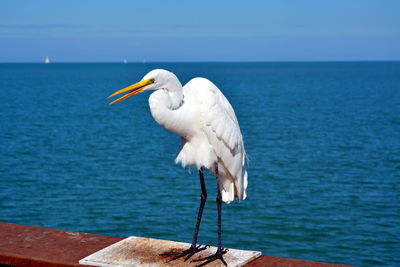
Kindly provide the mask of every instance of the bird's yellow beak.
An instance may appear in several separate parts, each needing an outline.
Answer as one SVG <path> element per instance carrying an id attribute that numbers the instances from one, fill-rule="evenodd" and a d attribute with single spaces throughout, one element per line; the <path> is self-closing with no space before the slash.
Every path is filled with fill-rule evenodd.
<path id="1" fill-rule="evenodd" d="M 144 88 L 149 85 L 154 83 L 154 79 L 147 79 L 131 85 L 127 87 L 117 91 L 107 97 L 110 98 L 117 95 L 125 92 L 130 91 L 130 92 L 108 104 L 111 105 L 115 103 L 128 98 L 143 91 Z"/>

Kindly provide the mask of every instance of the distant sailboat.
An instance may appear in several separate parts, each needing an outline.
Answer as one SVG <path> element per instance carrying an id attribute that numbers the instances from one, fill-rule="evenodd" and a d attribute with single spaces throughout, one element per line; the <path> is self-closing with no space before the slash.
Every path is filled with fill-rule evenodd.
<path id="1" fill-rule="evenodd" d="M 46 56 L 44 63 L 47 64 L 51 63 L 50 62 L 50 60 L 48 56 Z"/>
<path id="2" fill-rule="evenodd" d="M 146 58 L 143 58 L 142 60 L 142 64 L 146 64 L 147 63 Z"/>
<path id="3" fill-rule="evenodd" d="M 125 58 L 124 57 L 123 63 L 126 64 L 128 63 L 127 59 Z"/>

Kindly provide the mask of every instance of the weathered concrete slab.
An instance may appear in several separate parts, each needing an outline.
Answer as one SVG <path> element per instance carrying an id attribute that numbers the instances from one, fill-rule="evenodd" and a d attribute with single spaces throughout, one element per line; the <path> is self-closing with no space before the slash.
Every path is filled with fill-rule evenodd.
<path id="1" fill-rule="evenodd" d="M 203 251 L 197 253 L 191 257 L 188 261 L 184 262 L 183 258 L 178 259 L 168 263 L 164 262 L 173 256 L 161 256 L 162 253 L 177 252 L 181 251 L 190 247 L 190 243 L 186 243 L 164 240 L 131 236 L 90 255 L 79 261 L 80 264 L 105 267 L 120 267 L 141 266 L 164 267 L 193 266 L 201 263 L 190 263 L 190 259 L 196 259 L 214 254 L 217 248 L 215 247 L 210 247 Z M 229 249 L 228 253 L 224 254 L 224 258 L 229 267 L 236 267 L 241 266 L 260 256 L 262 252 L 232 249 Z M 209 267 L 224 266 L 221 261 L 218 260 L 207 265 Z"/>

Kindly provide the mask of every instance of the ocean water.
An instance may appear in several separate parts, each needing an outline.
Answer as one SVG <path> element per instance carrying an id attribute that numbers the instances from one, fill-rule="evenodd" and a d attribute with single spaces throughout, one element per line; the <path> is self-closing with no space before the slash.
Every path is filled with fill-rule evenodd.
<path id="1" fill-rule="evenodd" d="M 400 266 L 400 62 L 348 62 L 344 63 L 184 63 L 108 64 L 0 64 L 0 221 L 122 237 L 133 235 L 191 242 L 196 218 L 200 191 L 197 171 L 184 169 L 173 163 L 181 141 L 179 137 L 166 131 L 151 118 L 145 93 L 111 106 L 105 96 L 137 81 L 152 68 L 164 68 L 175 72 L 183 84 L 197 76 L 207 77 L 220 87 L 234 107 L 241 127 L 250 161 L 247 167 L 249 175 L 248 200 L 223 205 L 223 243 L 225 247 L 259 250 L 266 255 L 366 266 Z M 206 182 L 209 194 L 199 236 L 200 243 L 216 245 L 217 239 L 215 178 L 206 172 Z"/>

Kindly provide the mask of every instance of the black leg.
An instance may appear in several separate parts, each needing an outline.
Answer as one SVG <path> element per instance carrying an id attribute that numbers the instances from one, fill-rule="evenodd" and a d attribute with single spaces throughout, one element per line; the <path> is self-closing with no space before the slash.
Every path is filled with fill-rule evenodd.
<path id="1" fill-rule="evenodd" d="M 187 260 L 196 253 L 200 251 L 204 250 L 209 246 L 205 246 L 197 245 L 197 240 L 202 216 L 204 207 L 207 199 L 207 195 L 206 188 L 204 180 L 203 170 L 201 168 L 199 171 L 201 190 L 201 200 L 197 218 L 196 226 L 193 237 L 191 246 L 187 249 L 179 253 L 165 253 L 160 255 L 178 255 L 166 261 L 167 262 L 169 262 L 177 259 L 183 257 L 185 257 L 185 261 Z"/>
<path id="2" fill-rule="evenodd" d="M 223 255 L 227 253 L 229 249 L 222 248 L 221 243 L 221 230 L 222 218 L 221 220 L 222 214 L 222 198 L 218 182 L 217 180 L 217 200 L 216 198 L 218 213 L 218 246 L 217 250 L 215 254 L 210 256 L 194 260 L 192 260 L 192 262 L 205 261 L 199 265 L 195 266 L 198 267 L 203 266 L 218 259 L 222 261 L 225 266 L 227 266 L 227 264 L 223 258 Z"/>
<path id="3" fill-rule="evenodd" d="M 201 188 L 201 201 L 198 213 L 197 221 L 195 230 L 192 242 L 192 246 L 195 246 L 197 242 L 198 232 L 199 232 L 200 224 L 203 212 L 204 207 L 207 199 L 207 195 L 206 188 L 204 180 L 203 171 L 204 170 L 200 169 L 199 172 Z"/>

